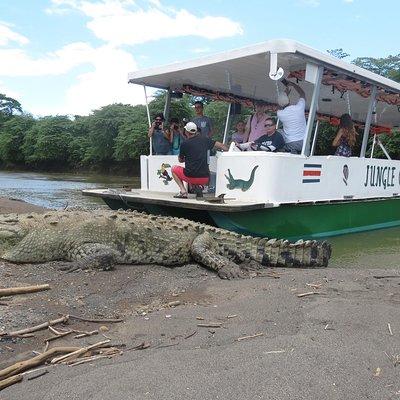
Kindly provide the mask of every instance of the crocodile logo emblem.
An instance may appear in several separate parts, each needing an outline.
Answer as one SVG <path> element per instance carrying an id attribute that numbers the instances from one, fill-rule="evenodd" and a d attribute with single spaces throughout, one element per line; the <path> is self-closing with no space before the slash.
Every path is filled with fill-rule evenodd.
<path id="1" fill-rule="evenodd" d="M 230 171 L 230 169 L 228 169 L 228 175 L 224 175 L 228 181 L 227 188 L 231 190 L 235 189 L 239 189 L 242 191 L 247 191 L 252 185 L 254 180 L 255 174 L 255 172 L 258 167 L 258 165 L 257 165 L 252 169 L 249 180 L 237 179 L 235 179 L 232 175 Z"/>
<path id="2" fill-rule="evenodd" d="M 157 170 L 157 174 L 160 179 L 162 179 L 164 184 L 167 185 L 168 185 L 171 180 L 172 182 L 172 178 L 169 174 L 167 170 L 167 168 L 171 168 L 170 164 L 164 163 L 162 163 L 159 170 Z"/>

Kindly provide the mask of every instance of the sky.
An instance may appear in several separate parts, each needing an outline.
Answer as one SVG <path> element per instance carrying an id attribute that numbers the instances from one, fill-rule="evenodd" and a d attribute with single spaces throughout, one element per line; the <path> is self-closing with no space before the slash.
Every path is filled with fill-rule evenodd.
<path id="1" fill-rule="evenodd" d="M 191 59 L 278 38 L 294 39 L 320 51 L 341 48 L 350 54 L 349 61 L 357 57 L 383 57 L 399 53 L 397 18 L 400 14 L 400 2 L 396 0 L 382 0 L 378 2 L 370 0 L 254 0 L 241 1 L 211 0 L 30 0 L 0 0 L 0 92 L 20 101 L 24 110 L 36 116 L 74 114 L 87 115 L 93 110 L 112 103 L 144 104 L 143 88 L 127 83 L 127 74 L 133 71 Z"/>

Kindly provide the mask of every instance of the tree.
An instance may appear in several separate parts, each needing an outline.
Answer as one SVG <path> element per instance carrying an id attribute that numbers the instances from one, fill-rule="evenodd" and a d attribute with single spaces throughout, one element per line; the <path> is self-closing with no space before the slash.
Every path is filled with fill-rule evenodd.
<path id="1" fill-rule="evenodd" d="M 34 125 L 35 121 L 31 115 L 22 115 L 20 116 L 14 116 L 3 123 L 0 134 L 0 161 L 7 166 L 16 165 L 23 165 L 25 161 L 23 152 L 21 150 L 22 145 L 27 131 Z"/>
<path id="2" fill-rule="evenodd" d="M 341 48 L 339 48 L 335 49 L 327 50 L 327 52 L 332 56 L 341 59 L 345 58 L 349 56 L 350 56 L 350 54 L 346 52 Z"/>
<path id="3" fill-rule="evenodd" d="M 12 98 L 0 93 L 0 126 L 5 121 L 11 117 L 17 112 L 18 113 L 22 113 L 22 107 L 20 103 L 16 100 Z"/>
<path id="4" fill-rule="evenodd" d="M 94 111 L 88 118 L 89 133 L 88 137 L 89 143 L 84 160 L 85 164 L 101 164 L 103 167 L 109 165 L 113 161 L 115 141 L 118 135 L 120 128 L 132 113 L 133 107 L 129 105 L 119 104 L 111 104 Z"/>
<path id="5" fill-rule="evenodd" d="M 382 76 L 395 80 L 400 82 L 400 53 L 394 56 L 390 55 L 384 58 L 362 57 L 357 58 L 351 62 L 356 65 L 371 71 Z"/>
<path id="6" fill-rule="evenodd" d="M 50 116 L 48 117 L 40 118 L 27 132 L 24 138 L 24 142 L 22 146 L 22 151 L 25 157 L 26 163 L 41 168 L 64 168 L 68 167 L 68 147 L 71 140 L 71 135 L 73 122 L 66 116 L 58 116 L 54 117 Z"/>

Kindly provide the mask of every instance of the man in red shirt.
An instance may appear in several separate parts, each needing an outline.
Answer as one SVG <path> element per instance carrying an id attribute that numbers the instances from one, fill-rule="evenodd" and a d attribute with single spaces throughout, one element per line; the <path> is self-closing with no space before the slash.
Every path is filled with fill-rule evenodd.
<path id="1" fill-rule="evenodd" d="M 188 137 L 186 141 L 181 144 L 179 158 L 179 162 L 185 162 L 185 167 L 174 165 L 171 170 L 173 178 L 179 187 L 180 193 L 173 197 L 178 198 L 187 198 L 187 191 L 183 183 L 185 182 L 191 185 L 207 185 L 209 180 L 209 169 L 207 161 L 207 155 L 208 151 L 214 148 L 227 151 L 228 147 L 222 143 L 213 140 L 209 137 L 198 134 L 198 128 L 194 122 L 188 122 L 185 127 Z"/>

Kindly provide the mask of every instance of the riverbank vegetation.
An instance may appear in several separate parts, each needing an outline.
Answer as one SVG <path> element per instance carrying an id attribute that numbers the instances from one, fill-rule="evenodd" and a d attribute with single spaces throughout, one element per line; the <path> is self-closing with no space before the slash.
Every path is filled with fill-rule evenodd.
<path id="1" fill-rule="evenodd" d="M 137 173 L 140 154 L 148 154 L 150 144 L 147 137 L 148 121 L 145 105 L 110 104 L 95 110 L 89 116 L 49 116 L 38 118 L 24 112 L 21 104 L 16 100 L 0 93 L 0 168 L 51 171 L 94 170 L 105 172 Z M 353 63 L 400 82 L 400 55 L 380 59 L 370 58 L 357 58 Z M 212 118 L 216 132 L 215 139 L 222 140 L 228 104 L 220 102 L 208 102 L 206 98 L 205 114 Z M 170 117 L 177 117 L 180 121 L 187 120 L 194 116 L 193 103 L 197 98 L 185 94 L 181 99 L 172 99 Z M 315 154 L 334 154 L 331 144 L 338 128 L 322 123 L 320 129 Z M 393 158 L 400 159 L 400 133 L 396 130 L 390 135 L 383 135 L 382 141 Z M 164 110 L 165 92 L 159 90 L 149 105 L 151 116 Z M 250 109 L 242 108 L 241 114 L 232 117 L 231 126 L 239 119 L 245 120 L 251 113 Z M 341 49 L 336 49 L 330 53 L 340 58 L 349 56 Z M 359 133 L 355 151 L 356 155 L 361 145 L 362 135 Z"/>

